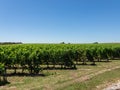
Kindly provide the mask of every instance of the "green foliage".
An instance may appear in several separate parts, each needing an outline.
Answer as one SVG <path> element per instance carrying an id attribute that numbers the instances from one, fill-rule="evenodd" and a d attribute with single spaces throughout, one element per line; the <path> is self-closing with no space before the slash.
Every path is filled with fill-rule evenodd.
<path id="1" fill-rule="evenodd" d="M 24 44 L 20 45 L 1 45 L 0 48 L 0 62 L 4 64 L 6 68 L 14 68 L 16 74 L 16 69 L 19 67 L 23 68 L 22 69 L 23 72 L 25 68 L 26 69 L 31 73 L 38 73 L 42 70 L 41 65 L 47 65 L 47 67 L 48 69 L 51 64 L 55 69 L 55 65 L 60 65 L 62 69 L 63 68 L 73 68 L 77 67 L 75 65 L 79 62 L 83 62 L 81 63 L 85 64 L 89 61 L 90 62 L 92 62 L 92 64 L 95 64 L 96 61 L 106 60 L 107 61 L 110 59 L 119 59 L 120 57 L 120 44 Z"/>
<path id="2" fill-rule="evenodd" d="M 0 85 L 7 83 L 6 70 L 4 64 L 0 63 Z"/>
<path id="3" fill-rule="evenodd" d="M 4 64 L 0 63 L 0 75 L 2 75 L 5 69 L 4 68 Z"/>

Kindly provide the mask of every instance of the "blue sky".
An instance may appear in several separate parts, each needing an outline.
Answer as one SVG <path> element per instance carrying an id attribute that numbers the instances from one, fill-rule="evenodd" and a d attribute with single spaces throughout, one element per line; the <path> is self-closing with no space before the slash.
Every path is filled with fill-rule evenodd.
<path id="1" fill-rule="evenodd" d="M 79 43 L 83 43 L 102 42 L 120 42 L 120 0 L 0 0 L 0 42 L 11 41 L 16 41 L 14 42 L 20 41 L 26 43 L 58 43 L 64 41 L 64 42 Z"/>

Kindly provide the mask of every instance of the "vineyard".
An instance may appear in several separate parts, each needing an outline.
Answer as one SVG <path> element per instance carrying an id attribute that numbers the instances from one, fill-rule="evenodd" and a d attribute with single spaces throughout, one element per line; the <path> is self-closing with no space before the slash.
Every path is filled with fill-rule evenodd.
<path id="1" fill-rule="evenodd" d="M 0 75 L 3 76 L 3 79 L 6 80 L 6 76 L 5 78 L 8 69 L 10 69 L 14 70 L 14 73 L 17 73 L 17 69 L 21 69 L 21 73 L 25 73 L 24 72 L 26 69 L 29 73 L 30 74 L 39 74 L 40 72 L 41 71 L 45 69 L 53 69 L 57 68 L 62 69 L 77 69 L 77 65 L 85 65 L 87 64 L 96 65 L 96 62 L 100 62 L 104 61 L 108 62 L 110 60 L 120 59 L 120 44 L 116 44 L 112 43 L 114 44 L 27 44 L 9 45 L 0 45 Z M 0 78 L 0 81 L 2 81 L 2 78 Z"/>

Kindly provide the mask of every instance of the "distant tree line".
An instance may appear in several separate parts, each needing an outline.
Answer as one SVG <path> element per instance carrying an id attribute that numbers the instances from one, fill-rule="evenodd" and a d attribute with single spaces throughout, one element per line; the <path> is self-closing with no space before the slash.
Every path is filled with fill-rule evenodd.
<path id="1" fill-rule="evenodd" d="M 0 42 L 0 45 L 12 44 L 22 44 L 22 42 Z"/>

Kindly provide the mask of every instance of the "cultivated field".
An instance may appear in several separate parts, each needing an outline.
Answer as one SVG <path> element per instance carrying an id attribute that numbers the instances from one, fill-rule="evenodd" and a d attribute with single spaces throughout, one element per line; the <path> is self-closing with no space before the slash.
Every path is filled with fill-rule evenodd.
<path id="1" fill-rule="evenodd" d="M 88 65 L 81 65 L 76 67 L 79 69 L 75 70 L 45 70 L 41 73 L 45 74 L 45 76 L 41 76 L 35 75 L 37 76 L 22 75 L 18 75 L 8 76 L 8 81 L 11 83 L 4 86 L 0 86 L 0 90 L 100 90 L 106 87 L 114 82 L 115 82 L 120 79 L 119 77 L 120 75 L 120 61 L 118 60 L 113 60 L 115 61 L 107 62 L 100 62 L 95 63 L 98 65 L 94 66 Z M 8 72 L 13 72 L 13 70 L 12 70 Z M 19 73 L 19 70 L 18 71 Z"/>
<path id="2" fill-rule="evenodd" d="M 17 45 L 1 45 L 0 48 L 0 71 L 1 77 L 0 81 L 1 83 L 0 90 L 100 90 L 106 87 L 112 83 L 117 81 L 118 79 L 119 81 L 120 72 L 119 74 L 120 68 L 120 44 L 21 44 Z M 3 86 L 3 81 L 8 82 L 4 85 Z"/>

